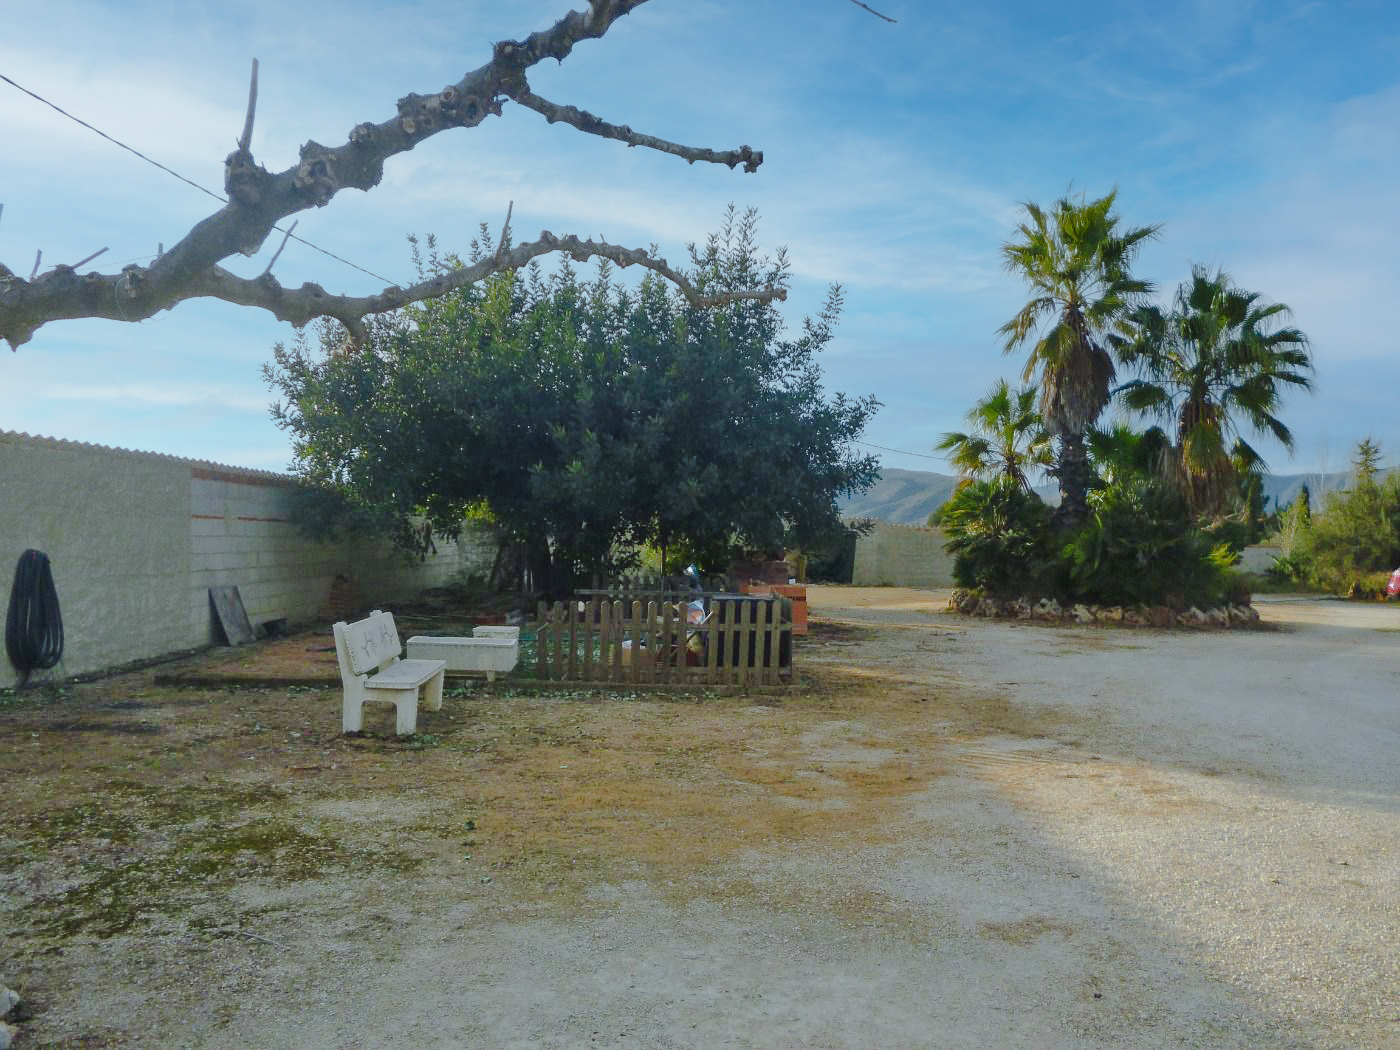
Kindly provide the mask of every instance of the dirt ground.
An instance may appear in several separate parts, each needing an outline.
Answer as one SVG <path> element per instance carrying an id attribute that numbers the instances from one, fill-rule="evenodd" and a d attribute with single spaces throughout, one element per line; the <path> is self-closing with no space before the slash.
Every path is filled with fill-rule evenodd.
<path id="1" fill-rule="evenodd" d="M 1229 632 L 1059 627 L 968 620 L 945 612 L 946 591 L 811 587 L 812 632 L 795 647 L 800 686 L 782 694 L 544 691 L 503 682 L 452 687 L 441 712 L 421 712 L 416 737 L 395 739 L 391 706 L 367 707 L 366 736 L 342 737 L 329 629 L 59 690 L 0 696 L 0 978 L 26 998 L 16 1048 L 320 1048 L 673 1047 L 1400 1048 L 1400 608 L 1274 598 L 1258 602 L 1267 629 Z"/>

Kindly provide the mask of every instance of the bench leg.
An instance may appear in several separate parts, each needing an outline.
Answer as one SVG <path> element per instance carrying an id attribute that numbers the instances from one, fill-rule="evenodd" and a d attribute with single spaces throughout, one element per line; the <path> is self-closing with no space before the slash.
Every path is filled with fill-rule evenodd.
<path id="1" fill-rule="evenodd" d="M 353 697 L 346 693 L 343 700 L 342 717 L 342 727 L 344 733 L 356 733 L 362 730 L 364 697 Z"/>
<path id="2" fill-rule="evenodd" d="M 362 708 L 365 702 L 389 702 L 396 706 L 396 735 L 413 735 L 416 731 L 418 699 L 418 688 L 408 689 L 380 689 L 369 691 L 365 697 L 357 702 L 346 701 L 343 716 L 343 728 L 346 733 L 361 731 L 363 716 Z"/>
<path id="3" fill-rule="evenodd" d="M 436 711 L 441 710 L 444 685 L 445 671 L 440 671 L 424 685 L 424 705 L 429 710 Z"/>
<path id="4" fill-rule="evenodd" d="M 418 687 L 400 691 L 386 698 L 392 699 L 396 706 L 396 733 L 401 736 L 412 735 L 416 732 L 416 726 L 418 695 Z"/>

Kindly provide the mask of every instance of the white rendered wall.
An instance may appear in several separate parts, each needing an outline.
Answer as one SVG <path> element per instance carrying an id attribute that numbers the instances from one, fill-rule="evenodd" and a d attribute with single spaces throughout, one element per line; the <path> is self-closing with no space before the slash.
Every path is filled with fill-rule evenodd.
<path id="1" fill-rule="evenodd" d="M 288 478 L 269 473 L 11 433 L 0 433 L 0 610 L 7 608 L 16 564 L 25 549 L 39 549 L 50 557 L 65 630 L 65 656 L 57 668 L 35 675 L 36 680 L 63 679 L 218 641 L 208 596 L 210 586 L 236 585 L 253 626 L 281 617 L 296 623 L 319 619 L 336 576 L 348 577 L 365 606 L 411 596 L 425 587 L 444 583 L 462 570 L 488 572 L 495 547 L 488 537 L 466 535 L 461 545 L 438 541 L 436 553 L 408 560 L 385 543 L 316 544 L 298 534 L 287 518 Z M 15 684 L 18 675 L 0 651 L 0 689 Z"/>
<path id="2" fill-rule="evenodd" d="M 852 584 L 866 586 L 949 587 L 953 585 L 953 558 L 942 549 L 947 537 L 940 529 L 913 526 L 879 524 L 869 534 L 857 537 Z"/>

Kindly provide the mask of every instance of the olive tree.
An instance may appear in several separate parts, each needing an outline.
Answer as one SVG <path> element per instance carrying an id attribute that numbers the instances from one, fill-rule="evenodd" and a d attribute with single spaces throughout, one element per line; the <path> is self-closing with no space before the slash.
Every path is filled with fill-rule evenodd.
<path id="1" fill-rule="evenodd" d="M 839 288 L 832 288 L 822 311 L 790 336 L 775 304 L 743 299 L 698 308 L 673 286 L 649 273 L 636 287 L 623 284 L 606 264 L 587 282 L 567 265 L 548 277 L 537 267 L 491 278 L 373 321 L 360 353 L 344 354 L 336 330 L 278 347 L 267 377 L 281 397 L 273 415 L 294 440 L 294 470 L 333 513 L 322 522 L 354 521 L 408 538 L 407 520 L 425 515 L 438 532 L 453 533 L 471 509 L 483 510 L 511 540 L 531 550 L 537 576 L 563 585 L 574 571 L 602 572 L 626 562 L 644 545 L 718 555 L 732 544 L 750 548 L 816 543 L 842 527 L 836 500 L 872 485 L 878 464 L 852 448 L 877 406 L 874 399 L 825 394 L 817 356 L 830 340 L 842 306 Z M 755 244 L 755 214 L 730 211 L 718 233 L 692 251 L 685 279 L 708 298 L 757 284 L 783 290 L 789 280 L 786 256 L 763 257 Z M 428 271 L 452 272 L 493 250 L 485 230 L 468 260 L 428 259 Z"/>

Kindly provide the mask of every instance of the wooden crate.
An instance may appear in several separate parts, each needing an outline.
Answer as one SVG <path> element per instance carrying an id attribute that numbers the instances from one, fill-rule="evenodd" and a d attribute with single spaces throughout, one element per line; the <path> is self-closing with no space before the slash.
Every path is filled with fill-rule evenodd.
<path id="1" fill-rule="evenodd" d="M 744 584 L 742 591 L 747 594 L 774 594 L 791 600 L 791 616 L 794 635 L 805 635 L 808 631 L 808 609 L 806 587 L 802 585 L 755 583 Z"/>

